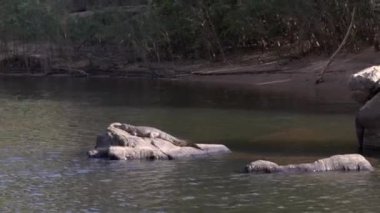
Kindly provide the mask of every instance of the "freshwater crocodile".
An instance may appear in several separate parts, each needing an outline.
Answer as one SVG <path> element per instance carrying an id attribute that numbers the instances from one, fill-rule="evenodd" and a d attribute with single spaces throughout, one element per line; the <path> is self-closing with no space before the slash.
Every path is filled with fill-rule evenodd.
<path id="1" fill-rule="evenodd" d="M 158 138 L 163 140 L 168 141 L 177 146 L 184 147 L 188 146 L 189 147 L 193 147 L 199 149 L 203 149 L 196 144 L 185 140 L 179 139 L 163 131 L 153 127 L 143 126 L 136 126 L 127 124 L 115 123 L 114 126 L 123 130 L 127 132 L 132 135 L 139 137 L 152 138 Z"/>
<path id="2" fill-rule="evenodd" d="M 312 163 L 291 164 L 287 165 L 281 166 L 273 162 L 263 160 L 259 160 L 252 162 L 245 167 L 245 171 L 251 173 L 288 173 L 311 172 L 316 172 L 339 171 L 373 171 L 374 169 L 370 163 L 362 155 L 358 154 L 346 154 L 344 155 L 336 155 L 318 160 Z"/>

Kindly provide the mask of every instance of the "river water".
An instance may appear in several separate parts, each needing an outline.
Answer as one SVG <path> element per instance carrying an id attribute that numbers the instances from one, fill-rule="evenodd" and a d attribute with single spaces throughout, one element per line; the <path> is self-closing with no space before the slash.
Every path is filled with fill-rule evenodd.
<path id="1" fill-rule="evenodd" d="M 337 172 L 314 174 L 278 174 L 260 175 L 242 174 L 241 169 L 250 161 L 261 159 L 271 160 L 281 164 L 307 162 L 334 154 L 356 152 L 355 135 L 353 129 L 353 116 L 356 106 L 350 103 L 322 103 L 317 99 L 302 98 L 255 89 L 227 88 L 198 83 L 166 81 L 100 79 L 30 78 L 1 78 L 0 83 L 0 212 L 181 212 L 185 211 L 196 212 L 333 212 L 377 212 L 380 206 L 380 172 L 346 173 Z M 85 153 L 94 146 L 96 135 L 104 131 L 108 124 L 115 121 L 154 126 L 180 137 L 203 143 L 222 143 L 231 148 L 233 153 L 229 155 L 197 160 L 153 161 L 112 161 L 88 159 Z M 377 167 L 377 158 L 369 157 L 370 161 Z"/>

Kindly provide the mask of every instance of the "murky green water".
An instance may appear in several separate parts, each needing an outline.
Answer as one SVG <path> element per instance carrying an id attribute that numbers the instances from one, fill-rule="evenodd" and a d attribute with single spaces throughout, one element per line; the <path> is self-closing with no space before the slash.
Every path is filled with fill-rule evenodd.
<path id="1" fill-rule="evenodd" d="M 239 173 L 246 163 L 256 159 L 267 159 L 282 163 L 306 162 L 333 154 L 356 152 L 356 147 L 352 121 L 355 107 L 349 103 L 338 103 L 322 104 L 312 99 L 303 99 L 255 90 L 244 90 L 237 88 L 224 89 L 195 83 L 152 81 L 135 81 L 104 79 L 35 79 L 8 78 L 0 80 L 0 212 L 133 212 L 137 211 L 148 212 L 213 212 L 217 211 L 240 212 L 377 212 L 380 206 L 380 172 L 366 173 L 336 173 L 277 175 L 249 175 Z M 85 152 L 94 146 L 96 135 L 104 130 L 107 125 L 115 121 L 154 126 L 166 130 L 181 137 L 200 142 L 225 144 L 233 150 L 233 154 L 209 159 L 169 161 L 111 161 L 88 159 Z M 378 159 L 370 158 L 376 166 Z"/>

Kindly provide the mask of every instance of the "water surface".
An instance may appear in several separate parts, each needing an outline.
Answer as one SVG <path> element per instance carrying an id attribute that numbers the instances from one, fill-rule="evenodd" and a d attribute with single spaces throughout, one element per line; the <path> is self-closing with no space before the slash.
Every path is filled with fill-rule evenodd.
<path id="1" fill-rule="evenodd" d="M 366 173 L 340 173 L 273 175 L 249 175 L 239 173 L 246 163 L 257 159 L 265 159 L 283 163 L 307 162 L 334 154 L 356 152 L 355 136 L 353 130 L 353 115 L 356 107 L 351 103 L 323 103 L 316 99 L 301 98 L 254 89 L 211 87 L 201 83 L 194 83 L 162 81 L 101 79 L 74 79 L 54 78 L 46 79 L 2 78 L 0 82 L 0 205 L 1 211 L 70 212 L 125 212 L 136 211 L 151 212 L 160 211 L 167 212 L 189 211 L 204 212 L 208 211 L 251 212 L 332 212 L 376 212 L 380 206 L 378 202 L 380 193 L 380 172 Z M 203 143 L 222 143 L 233 149 L 233 154 L 209 159 L 168 161 L 111 161 L 88 159 L 85 152 L 94 146 L 96 135 L 102 132 L 108 124 L 115 121 L 128 122 L 133 124 L 154 126 L 184 138 Z M 378 159 L 370 158 L 376 166 Z"/>

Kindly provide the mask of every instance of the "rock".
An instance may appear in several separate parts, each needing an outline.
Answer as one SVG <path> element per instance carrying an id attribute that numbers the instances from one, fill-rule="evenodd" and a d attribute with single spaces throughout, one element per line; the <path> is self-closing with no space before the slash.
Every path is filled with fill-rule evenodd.
<path id="1" fill-rule="evenodd" d="M 349 86 L 352 92 L 352 98 L 363 105 L 358 112 L 356 118 L 356 131 L 359 145 L 360 149 L 373 149 L 380 148 L 380 92 L 380 66 L 372 66 L 357 73 L 352 76 L 349 83 Z"/>
<path id="2" fill-rule="evenodd" d="M 364 103 L 367 101 L 380 90 L 380 66 L 373 66 L 368 68 L 367 68 L 351 76 L 350 80 L 349 81 L 349 88 L 350 88 L 352 92 L 352 96 L 354 100 L 360 103 Z"/>
<path id="3" fill-rule="evenodd" d="M 260 160 L 252 162 L 245 167 L 245 171 L 249 173 L 286 173 L 309 172 L 315 172 L 338 171 L 372 171 L 374 170 L 370 163 L 360 154 L 348 154 L 344 155 L 335 155 L 328 158 L 321 159 L 316 161 L 312 163 L 294 164 L 287 165 L 281 166 L 275 163 L 268 161 Z"/>
<path id="4" fill-rule="evenodd" d="M 359 146 L 364 149 L 380 149 L 380 92 L 373 97 L 373 98 L 366 102 L 366 104 L 360 108 L 357 114 L 356 121 L 356 129 L 358 137 Z"/>
<path id="5" fill-rule="evenodd" d="M 97 137 L 95 149 L 89 151 L 88 153 L 89 157 L 96 158 L 105 158 L 117 160 L 147 159 L 151 160 L 160 159 L 166 160 L 186 158 L 204 157 L 227 153 L 231 152 L 226 146 L 218 144 L 198 144 L 186 143 L 182 139 L 180 145 L 174 140 L 180 140 L 158 129 L 150 127 L 141 127 L 118 123 L 113 123 L 108 127 L 106 132 Z M 146 134 L 142 135 L 135 134 L 137 129 L 137 132 L 147 132 Z M 133 128 L 134 132 L 128 132 L 128 130 Z M 126 125 L 131 128 L 125 128 Z"/>

